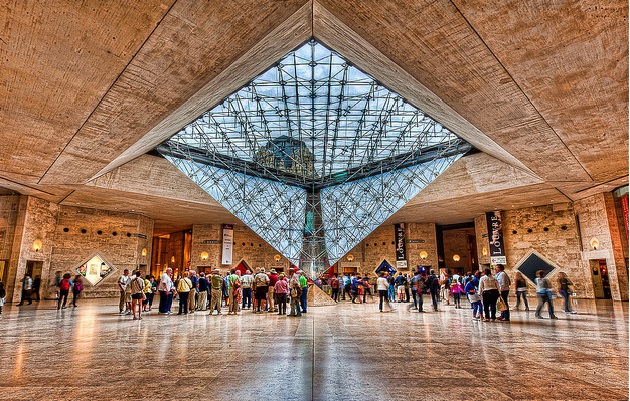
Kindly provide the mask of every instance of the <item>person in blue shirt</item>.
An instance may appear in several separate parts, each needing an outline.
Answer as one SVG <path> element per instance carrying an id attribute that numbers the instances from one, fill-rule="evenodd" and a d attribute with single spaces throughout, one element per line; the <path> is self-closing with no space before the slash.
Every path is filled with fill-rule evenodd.
<path id="1" fill-rule="evenodd" d="M 482 306 L 481 297 L 478 293 L 477 287 L 475 286 L 473 276 L 470 276 L 466 284 L 464 290 L 468 298 L 471 303 L 473 309 L 472 312 L 472 316 L 473 320 L 480 320 L 482 315 Z"/>

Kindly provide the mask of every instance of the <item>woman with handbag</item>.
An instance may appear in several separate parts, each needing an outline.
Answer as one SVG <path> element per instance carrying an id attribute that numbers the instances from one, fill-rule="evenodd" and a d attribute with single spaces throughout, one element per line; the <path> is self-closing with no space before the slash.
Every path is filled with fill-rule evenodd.
<path id="1" fill-rule="evenodd" d="M 549 304 L 548 305 L 548 311 L 550 319 L 559 319 L 554 315 L 553 298 L 553 289 L 549 282 L 545 277 L 545 272 L 542 270 L 538 270 L 536 274 L 537 275 L 536 282 L 536 290 L 538 297 L 539 303 L 535 315 L 536 318 L 543 319 L 540 313 L 545 303 Z"/>
<path id="2" fill-rule="evenodd" d="M 499 297 L 499 284 L 496 278 L 491 273 L 491 269 L 486 268 L 484 272 L 484 276 L 481 277 L 479 285 L 479 293 L 481 293 L 485 316 L 483 320 L 485 322 L 494 322 L 496 318 L 497 301 Z"/>

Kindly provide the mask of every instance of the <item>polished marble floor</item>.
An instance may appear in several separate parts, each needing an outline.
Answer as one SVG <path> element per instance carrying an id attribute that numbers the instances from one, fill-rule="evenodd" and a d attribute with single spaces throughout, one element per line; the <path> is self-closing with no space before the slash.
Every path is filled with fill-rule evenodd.
<path id="1" fill-rule="evenodd" d="M 378 313 L 375 303 L 312 308 L 301 318 L 290 318 L 273 314 L 253 314 L 247 310 L 240 316 L 209 316 L 205 313 L 166 316 L 151 312 L 139 322 L 117 314 L 117 299 L 81 300 L 79 307 L 56 311 L 51 300 L 27 307 L 7 306 L 0 324 L 0 400 L 121 400 L 156 399 L 272 400 L 628 400 L 628 304 L 580 300 L 577 315 L 558 314 L 559 320 L 535 319 L 532 312 L 512 312 L 512 323 L 483 323 L 470 320 L 470 310 L 445 306 L 437 313 L 410 313 L 403 303 L 393 313 Z"/>

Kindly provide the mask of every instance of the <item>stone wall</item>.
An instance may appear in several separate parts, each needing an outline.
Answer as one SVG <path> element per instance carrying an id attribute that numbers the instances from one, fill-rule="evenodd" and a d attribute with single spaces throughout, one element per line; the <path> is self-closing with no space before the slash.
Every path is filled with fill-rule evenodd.
<path id="1" fill-rule="evenodd" d="M 9 272 L 11 253 L 15 237 L 16 224 L 18 215 L 20 196 L 16 194 L 14 195 L 10 195 L 0 196 L 0 279 L 6 286 Z"/>
<path id="2" fill-rule="evenodd" d="M 471 253 L 468 248 L 468 236 L 475 236 L 475 228 L 462 228 L 460 229 L 451 229 L 443 231 L 443 239 L 444 251 L 445 265 L 452 274 L 457 267 L 463 269 L 462 274 L 472 270 L 472 258 Z M 460 260 L 456 262 L 453 258 L 454 255 L 459 255 Z"/>
<path id="3" fill-rule="evenodd" d="M 582 259 L 588 274 L 588 282 L 592 286 L 590 274 L 589 260 L 605 259 L 606 261 L 612 295 L 614 300 L 628 300 L 628 279 L 624 259 L 624 255 L 614 201 L 610 193 L 605 194 L 599 194 L 574 202 L 575 212 L 580 224 L 581 243 L 583 248 Z M 595 250 L 590 242 L 596 237 L 600 245 Z"/>
<path id="4" fill-rule="evenodd" d="M 56 223 L 54 233 L 54 245 L 50 259 L 50 274 L 47 281 L 42 277 L 44 287 L 42 293 L 50 296 L 53 290 L 49 288 L 54 271 L 76 275 L 76 268 L 85 262 L 97 252 L 116 270 L 95 286 L 84 279 L 84 297 L 94 297 L 113 296 L 118 294 L 117 280 L 124 269 L 135 270 L 139 264 L 150 264 L 151 246 L 151 240 L 153 232 L 153 221 L 141 215 L 67 206 L 61 206 L 56 217 Z M 147 256 L 143 257 L 141 253 L 143 248 L 147 248 Z"/>

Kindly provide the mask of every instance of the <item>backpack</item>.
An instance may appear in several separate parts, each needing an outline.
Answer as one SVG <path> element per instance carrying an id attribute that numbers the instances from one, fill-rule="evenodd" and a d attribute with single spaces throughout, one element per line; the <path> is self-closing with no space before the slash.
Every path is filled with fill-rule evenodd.
<path id="1" fill-rule="evenodd" d="M 60 290 L 69 290 L 70 286 L 70 280 L 68 279 L 62 279 L 59 286 Z"/>
<path id="2" fill-rule="evenodd" d="M 236 279 L 233 281 L 232 282 L 232 287 L 235 291 L 236 290 L 242 287 L 241 286 L 240 280 Z"/>
<path id="3" fill-rule="evenodd" d="M 81 281 L 77 281 L 75 284 L 75 290 L 78 291 L 82 291 L 82 283 Z"/>

